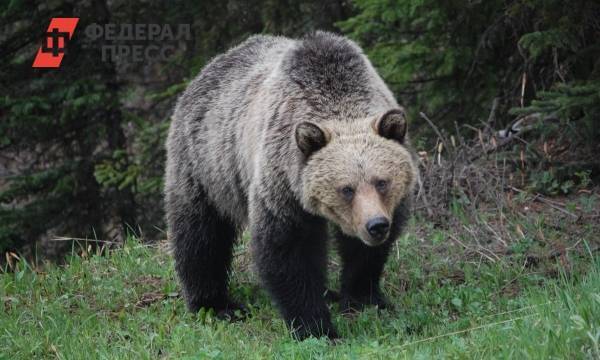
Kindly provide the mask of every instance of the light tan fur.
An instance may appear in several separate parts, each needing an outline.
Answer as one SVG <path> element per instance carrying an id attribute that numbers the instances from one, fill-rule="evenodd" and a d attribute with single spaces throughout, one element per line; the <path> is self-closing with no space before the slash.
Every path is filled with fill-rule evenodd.
<path id="1" fill-rule="evenodd" d="M 337 224 L 345 234 L 359 238 L 368 245 L 375 245 L 364 228 L 368 220 L 381 215 L 391 221 L 392 213 L 400 201 L 410 195 L 416 180 L 417 169 L 408 150 L 396 141 L 384 138 L 375 132 L 378 117 L 369 119 L 355 120 L 350 122 L 330 121 L 321 123 L 320 126 L 330 139 L 327 145 L 313 154 L 309 159 L 302 177 L 304 207 L 315 214 L 320 215 Z M 350 202 L 340 192 L 345 185 L 355 189 L 355 194 Z M 384 180 L 388 182 L 387 191 L 380 193 L 375 186 L 376 180 Z"/>

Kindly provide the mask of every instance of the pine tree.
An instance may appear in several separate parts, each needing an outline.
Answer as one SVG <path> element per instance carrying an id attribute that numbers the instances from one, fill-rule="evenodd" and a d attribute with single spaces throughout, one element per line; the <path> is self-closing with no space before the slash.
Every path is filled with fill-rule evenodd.
<path id="1" fill-rule="evenodd" d="M 32 244 L 43 236 L 50 234 L 80 237 L 103 237 L 111 219 L 116 219 L 120 231 L 125 224 L 135 222 L 135 208 L 131 191 L 127 188 L 103 192 L 94 175 L 96 164 L 111 157 L 114 151 L 125 147 L 125 142 L 115 69 L 111 63 L 103 62 L 99 53 L 92 50 L 83 51 L 79 43 L 74 41 L 70 43 L 60 69 L 35 69 L 31 67 L 33 55 L 40 46 L 51 17 L 74 17 L 74 10 L 93 12 L 69 2 L 53 4 L 13 1 L 1 9 L 0 18 L 8 29 L 0 44 L 0 57 L 6 69 L 0 74 L 1 93 L 0 100 L 0 146 L 2 150 L 2 165 L 6 172 L 0 181 L 0 252 Z M 109 21 L 109 15 L 103 2 L 92 2 L 96 22 Z M 91 19 L 82 18 L 78 26 L 84 28 Z"/>
<path id="2" fill-rule="evenodd" d="M 535 111 L 560 112 L 564 121 L 571 122 L 591 139 L 598 137 L 598 94 L 600 65 L 600 3 L 592 1 L 529 0 L 509 2 L 497 0 L 484 1 L 376 0 L 354 0 L 359 14 L 339 24 L 343 29 L 365 47 L 367 53 L 395 92 L 400 102 L 413 110 L 413 119 L 419 111 L 427 112 L 441 128 L 453 129 L 455 124 L 475 124 L 486 118 L 494 98 L 500 99 L 500 120 L 505 124 L 512 120 L 508 110 L 513 109 L 511 114 L 531 113 Z"/>

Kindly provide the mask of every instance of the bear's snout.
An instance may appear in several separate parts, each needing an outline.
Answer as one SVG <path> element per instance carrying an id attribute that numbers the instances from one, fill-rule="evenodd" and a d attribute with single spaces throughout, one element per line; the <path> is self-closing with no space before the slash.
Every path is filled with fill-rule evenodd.
<path id="1" fill-rule="evenodd" d="M 352 209 L 353 228 L 357 237 L 359 237 L 367 246 L 378 246 L 387 239 L 391 225 L 390 222 L 389 211 L 374 187 L 368 183 L 363 183 L 358 186 L 353 200 Z"/>
<path id="2" fill-rule="evenodd" d="M 380 216 L 369 220 L 366 224 L 366 230 L 373 240 L 380 242 L 386 238 L 388 234 L 390 226 L 389 220 L 384 217 Z"/>

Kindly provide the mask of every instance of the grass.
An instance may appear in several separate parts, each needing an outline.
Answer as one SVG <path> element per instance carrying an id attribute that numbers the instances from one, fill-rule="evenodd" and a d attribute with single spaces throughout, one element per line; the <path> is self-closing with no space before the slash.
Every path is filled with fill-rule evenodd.
<path id="1" fill-rule="evenodd" d="M 237 250 L 235 271 L 232 275 L 232 293 L 251 307 L 251 317 L 244 322 L 230 323 L 215 319 L 211 312 L 188 313 L 180 296 L 171 258 L 158 247 L 144 245 L 133 239 L 117 250 L 78 248 L 63 266 L 51 265 L 35 271 L 24 261 L 17 262 L 13 271 L 0 274 L 0 358 L 20 359 L 43 358 L 290 358 L 447 358 L 600 358 L 600 262 L 590 250 L 582 256 L 571 257 L 570 271 L 557 259 L 533 267 L 527 264 L 527 257 L 514 255 L 501 261 L 456 261 L 449 251 L 462 251 L 461 247 L 424 246 L 416 235 L 405 235 L 398 242 L 384 278 L 384 289 L 395 306 L 393 312 L 370 309 L 353 316 L 341 316 L 333 304 L 334 321 L 344 340 L 335 346 L 323 339 L 293 340 L 249 269 L 243 243 Z M 331 264 L 332 272 L 339 270 L 335 257 Z M 335 275 L 331 285 L 336 286 Z"/>

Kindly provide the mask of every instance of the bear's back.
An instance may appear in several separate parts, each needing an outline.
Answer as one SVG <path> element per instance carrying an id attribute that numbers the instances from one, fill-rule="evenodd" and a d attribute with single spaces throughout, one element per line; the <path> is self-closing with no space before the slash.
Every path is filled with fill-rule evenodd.
<path id="1" fill-rule="evenodd" d="M 285 38 L 266 35 L 254 35 L 235 47 L 212 59 L 192 81 L 178 100 L 174 114 L 174 119 L 186 118 L 191 110 L 196 120 L 204 115 L 204 109 L 198 108 L 199 103 L 209 103 L 216 100 L 222 100 L 223 93 L 242 83 L 246 78 L 251 69 L 258 66 L 268 56 L 269 50 L 276 46 L 280 46 L 285 42 L 290 40 Z"/>
<path id="2" fill-rule="evenodd" d="M 168 151 L 167 173 L 173 172 L 168 168 L 176 168 L 195 184 L 201 186 L 222 213 L 241 225 L 246 222 L 248 199 L 252 182 L 268 179 L 270 188 L 275 189 L 291 202 L 299 186 L 299 160 L 290 140 L 295 123 L 308 120 L 317 122 L 334 118 L 344 121 L 370 116 L 397 106 L 393 97 L 358 46 L 346 38 L 325 32 L 317 32 L 298 40 L 281 37 L 261 35 L 253 36 L 225 53 L 214 58 L 191 83 L 179 99 L 174 112 L 167 145 Z M 257 181 L 257 170 L 263 174 Z"/>

